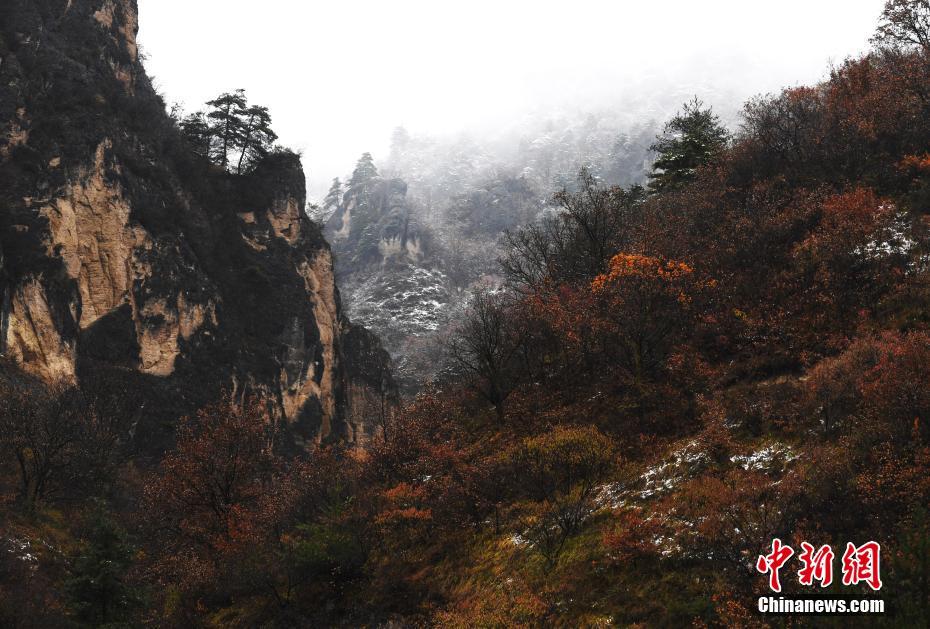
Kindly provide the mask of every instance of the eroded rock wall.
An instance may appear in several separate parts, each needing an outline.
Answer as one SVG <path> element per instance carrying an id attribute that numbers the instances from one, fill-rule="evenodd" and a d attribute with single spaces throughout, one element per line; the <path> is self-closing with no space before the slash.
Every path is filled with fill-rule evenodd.
<path id="1" fill-rule="evenodd" d="M 332 254 L 319 229 L 305 215 L 305 178 L 298 156 L 288 153 L 273 154 L 248 175 L 234 176 L 200 159 L 186 148 L 140 64 L 135 36 L 138 25 L 136 0 L 9 0 L 0 7 L 0 251 L 0 353 L 45 380 L 109 379 L 122 385 L 138 409 L 143 447 L 159 447 L 171 434 L 174 419 L 222 395 L 260 395 L 297 444 L 334 439 L 353 439 L 359 431 L 348 424 L 366 423 L 366 411 L 352 406 L 368 385 L 345 365 L 358 363 L 345 339 L 351 326 L 343 315 L 334 277 Z M 374 352 L 368 355 L 387 362 L 386 354 Z"/>

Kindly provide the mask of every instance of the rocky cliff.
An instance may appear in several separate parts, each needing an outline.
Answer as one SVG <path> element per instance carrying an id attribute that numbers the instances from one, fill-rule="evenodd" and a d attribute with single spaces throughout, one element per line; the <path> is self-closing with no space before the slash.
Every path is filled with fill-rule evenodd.
<path id="1" fill-rule="evenodd" d="M 376 428 L 369 403 L 393 396 L 387 356 L 375 338 L 350 324 L 342 313 L 330 249 L 316 226 L 304 216 L 305 180 L 298 155 L 275 153 L 248 175 L 233 176 L 196 157 L 187 149 L 144 72 L 136 46 L 137 9 L 135 0 L 5 0 L 0 9 L 0 352 L 27 371 L 49 380 L 116 382 L 137 412 L 137 438 L 142 446 L 157 447 L 170 433 L 172 420 L 226 391 L 234 395 L 261 394 L 296 443 L 343 438 L 363 442 Z"/>
<path id="2" fill-rule="evenodd" d="M 335 252 L 337 279 L 345 294 L 352 318 L 377 332 L 397 362 L 398 382 L 410 393 L 432 373 L 420 364 L 418 346 L 425 344 L 434 345 L 433 338 L 441 326 L 451 299 L 448 279 L 434 248 L 431 230 L 420 224 L 407 199 L 407 184 L 401 179 L 385 179 L 375 176 L 350 186 L 326 224 L 326 232 Z"/>

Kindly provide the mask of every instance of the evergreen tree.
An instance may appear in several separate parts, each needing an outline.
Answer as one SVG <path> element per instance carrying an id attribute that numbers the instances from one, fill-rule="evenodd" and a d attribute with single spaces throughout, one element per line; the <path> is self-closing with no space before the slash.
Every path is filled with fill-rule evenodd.
<path id="1" fill-rule="evenodd" d="M 132 550 L 123 531 L 106 513 L 99 505 L 93 513 L 84 547 L 73 560 L 70 579 L 66 582 L 66 589 L 73 609 L 79 619 L 96 627 L 123 619 L 129 609 L 137 603 L 135 592 L 126 582 L 126 575 L 132 563 Z"/>
<path id="2" fill-rule="evenodd" d="M 211 159 L 225 169 L 229 166 L 230 157 L 241 144 L 245 136 L 245 123 L 248 109 L 246 96 L 244 90 L 240 89 L 232 93 L 225 93 L 206 104 L 213 109 L 206 115 L 211 123 L 212 133 L 215 139 L 211 152 Z"/>
<path id="3" fill-rule="evenodd" d="M 701 101 L 696 98 L 692 101 L 685 104 L 683 110 L 666 124 L 662 134 L 658 136 L 651 149 L 658 154 L 649 177 L 649 191 L 655 193 L 678 189 L 693 179 L 697 168 L 709 162 L 726 146 L 729 136 L 719 119 L 710 108 L 705 108 Z"/>
<path id="4" fill-rule="evenodd" d="M 403 126 L 398 126 L 393 130 L 390 149 L 389 162 L 393 168 L 398 168 L 406 154 L 411 140 L 409 133 Z"/>
<path id="5" fill-rule="evenodd" d="M 208 102 L 209 112 L 205 113 L 201 111 L 182 117 L 179 106 L 172 109 L 172 116 L 176 121 L 183 137 L 194 152 L 208 159 L 225 170 L 241 174 L 260 161 L 272 151 L 278 136 L 271 128 L 271 118 L 268 108 L 263 106 L 249 106 L 245 91 L 240 89 L 232 93 L 225 93 Z"/>
<path id="6" fill-rule="evenodd" d="M 371 153 L 365 152 L 358 161 L 349 183 L 349 187 L 354 187 L 366 183 L 380 175 L 375 165 Z"/>
<path id="7" fill-rule="evenodd" d="M 237 167 L 237 174 L 241 174 L 244 166 L 253 165 L 268 155 L 278 137 L 276 133 L 271 129 L 271 118 L 267 107 L 259 106 L 252 106 L 245 110 L 241 146 L 237 147 L 241 152 Z"/>
<path id="8" fill-rule="evenodd" d="M 330 189 L 323 201 L 322 208 L 323 216 L 327 218 L 337 211 L 342 202 L 342 194 L 343 196 L 342 184 L 339 178 L 334 178 Z"/>
<path id="9" fill-rule="evenodd" d="M 186 116 L 179 120 L 178 124 L 183 137 L 195 154 L 205 158 L 210 158 L 213 139 L 213 133 L 210 125 L 204 112 L 200 111 Z"/>

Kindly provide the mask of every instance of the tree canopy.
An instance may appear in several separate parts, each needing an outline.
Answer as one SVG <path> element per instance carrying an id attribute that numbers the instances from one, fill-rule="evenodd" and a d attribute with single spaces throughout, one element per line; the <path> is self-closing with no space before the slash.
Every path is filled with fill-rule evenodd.
<path id="1" fill-rule="evenodd" d="M 916 46 L 925 52 L 930 52 L 930 0 L 888 0 L 885 5 L 877 31 L 873 39 L 876 43 L 894 47 L 903 47 L 908 48 Z"/>
<path id="2" fill-rule="evenodd" d="M 210 110 L 192 113 L 180 119 L 178 123 L 183 137 L 194 152 L 226 170 L 240 174 L 247 172 L 271 151 L 278 137 L 271 127 L 272 122 L 269 109 L 263 106 L 249 105 L 245 91 L 240 89 L 230 93 L 225 93 L 206 103 Z"/>
<path id="3" fill-rule="evenodd" d="M 339 178 L 338 177 L 333 179 L 331 186 L 325 198 L 324 198 L 322 206 L 323 214 L 328 217 L 338 209 L 342 202 L 343 186 Z"/>
<path id="4" fill-rule="evenodd" d="M 683 110 L 670 120 L 651 148 L 657 155 L 652 171 L 649 175 L 649 190 L 653 193 L 675 190 L 694 179 L 697 168 L 709 162 L 726 146 L 729 136 L 719 119 L 709 107 L 705 108 L 703 102 L 696 98 L 683 106 Z"/>
<path id="5" fill-rule="evenodd" d="M 371 153 L 365 152 L 358 161 L 349 183 L 349 187 L 352 187 L 363 184 L 379 176 L 378 171 L 374 163 Z"/>

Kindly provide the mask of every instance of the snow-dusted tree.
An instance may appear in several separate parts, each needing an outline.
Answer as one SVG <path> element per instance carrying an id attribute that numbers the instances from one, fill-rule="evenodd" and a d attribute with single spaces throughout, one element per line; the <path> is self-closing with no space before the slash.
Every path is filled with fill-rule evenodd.
<path id="1" fill-rule="evenodd" d="M 343 193 L 343 185 L 338 177 L 333 179 L 331 187 L 322 203 L 321 213 L 324 220 L 328 219 L 332 214 L 336 212 L 342 203 Z"/>
<path id="2" fill-rule="evenodd" d="M 366 183 L 380 175 L 374 163 L 372 155 L 366 151 L 361 157 L 357 163 L 348 186 L 353 187 Z"/>
<path id="3" fill-rule="evenodd" d="M 400 162 L 406 152 L 411 140 L 409 132 L 402 126 L 399 126 L 394 129 L 392 135 L 389 161 L 395 165 Z"/>

